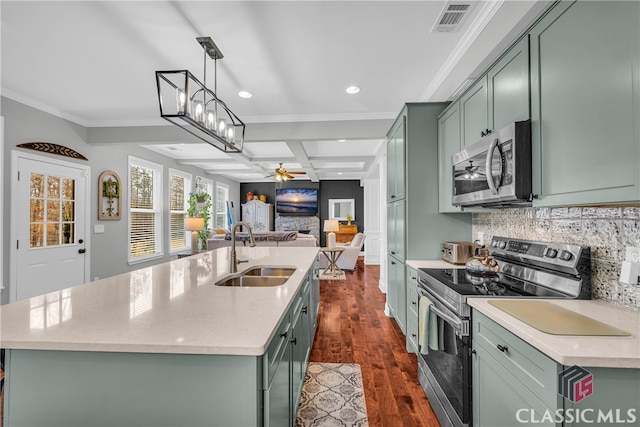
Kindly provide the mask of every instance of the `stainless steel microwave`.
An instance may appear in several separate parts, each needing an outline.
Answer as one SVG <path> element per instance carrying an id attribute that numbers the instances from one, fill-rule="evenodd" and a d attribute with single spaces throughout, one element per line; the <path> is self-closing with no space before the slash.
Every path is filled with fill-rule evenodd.
<path id="1" fill-rule="evenodd" d="M 512 123 L 483 137 L 480 141 L 469 146 L 452 156 L 452 177 L 453 187 L 452 204 L 456 206 L 473 206 L 494 207 L 525 206 L 530 205 L 533 198 L 531 173 L 532 169 L 531 140 L 531 127 L 530 120 Z"/>

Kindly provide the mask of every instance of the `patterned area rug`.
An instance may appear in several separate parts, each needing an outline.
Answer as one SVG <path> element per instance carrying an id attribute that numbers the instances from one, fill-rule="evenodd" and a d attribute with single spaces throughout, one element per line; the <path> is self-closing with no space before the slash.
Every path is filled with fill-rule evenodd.
<path id="1" fill-rule="evenodd" d="M 336 278 L 335 276 L 334 278 L 330 272 L 326 274 L 321 274 L 319 277 L 320 280 L 346 280 L 346 276 L 344 272 L 343 272 L 336 274 Z"/>
<path id="2" fill-rule="evenodd" d="M 295 424 L 295 427 L 368 427 L 368 423 L 361 370 L 359 364 L 321 363 L 309 362 L 304 382 Z"/>

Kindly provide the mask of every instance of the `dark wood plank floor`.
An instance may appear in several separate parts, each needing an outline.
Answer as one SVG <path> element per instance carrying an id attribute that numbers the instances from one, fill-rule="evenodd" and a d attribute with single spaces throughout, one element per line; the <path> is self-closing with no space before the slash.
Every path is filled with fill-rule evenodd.
<path id="1" fill-rule="evenodd" d="M 370 427 L 434 427 L 440 425 L 417 379 L 417 356 L 406 352 L 405 338 L 394 320 L 385 316 L 384 309 L 386 296 L 379 289 L 379 266 L 365 266 L 361 257 L 354 272 L 346 272 L 346 281 L 320 280 L 320 307 L 317 333 L 310 358 L 314 362 L 345 363 L 359 363 L 362 370 L 369 423 Z"/>

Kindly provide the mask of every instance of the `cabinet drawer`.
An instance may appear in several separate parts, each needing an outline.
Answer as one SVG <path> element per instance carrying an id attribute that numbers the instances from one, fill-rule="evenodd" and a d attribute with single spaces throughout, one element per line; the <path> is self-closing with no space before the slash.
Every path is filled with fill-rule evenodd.
<path id="1" fill-rule="evenodd" d="M 418 305 L 417 282 L 417 273 L 415 269 L 408 267 L 407 270 L 407 316 L 415 315 L 417 320 L 418 312 Z"/>
<path id="2" fill-rule="evenodd" d="M 482 314 L 474 310 L 472 322 L 473 326 L 472 332 L 473 348 L 481 347 L 542 401 L 547 407 L 556 407 L 559 396 L 557 392 L 557 377 L 560 365 L 527 343 Z"/>
<path id="3" fill-rule="evenodd" d="M 263 359 L 263 366 L 264 378 L 263 389 L 267 389 L 270 385 L 276 370 L 281 360 L 288 343 L 291 324 L 290 316 L 286 315 L 268 346 Z"/>

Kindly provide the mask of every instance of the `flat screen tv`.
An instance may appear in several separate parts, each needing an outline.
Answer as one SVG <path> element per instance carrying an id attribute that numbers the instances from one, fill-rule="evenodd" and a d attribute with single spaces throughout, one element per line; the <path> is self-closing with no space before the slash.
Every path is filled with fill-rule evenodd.
<path id="1" fill-rule="evenodd" d="M 318 211 L 318 189 L 298 188 L 276 188 L 276 209 L 277 213 L 287 215 L 315 215 Z"/>

